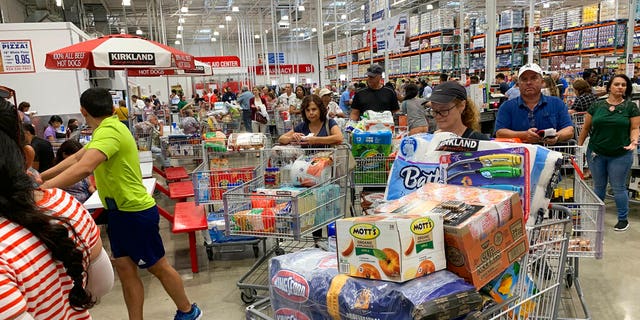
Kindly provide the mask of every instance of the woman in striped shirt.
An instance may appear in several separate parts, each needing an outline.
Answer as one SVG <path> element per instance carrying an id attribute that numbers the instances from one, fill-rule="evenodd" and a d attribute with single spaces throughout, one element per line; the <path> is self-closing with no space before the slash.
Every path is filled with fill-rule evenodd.
<path id="1" fill-rule="evenodd" d="M 20 122 L 15 107 L 9 105 L 4 99 L 0 99 L 0 151 L 0 174 L 4 181 L 0 189 L 0 294 L 0 318 L 7 319 L 92 319 L 87 310 L 93 306 L 97 298 L 109 291 L 113 283 L 113 272 L 108 258 L 102 247 L 98 229 L 91 217 L 78 201 L 60 189 L 35 190 L 32 181 L 26 173 L 25 162 L 19 142 L 21 138 Z"/>

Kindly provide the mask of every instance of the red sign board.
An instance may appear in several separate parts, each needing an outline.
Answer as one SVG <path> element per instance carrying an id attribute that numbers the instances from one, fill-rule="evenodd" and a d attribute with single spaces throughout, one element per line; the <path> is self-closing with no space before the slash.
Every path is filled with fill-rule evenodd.
<path id="1" fill-rule="evenodd" d="M 235 56 L 210 56 L 206 57 L 196 57 L 195 59 L 204 63 L 208 64 L 213 68 L 223 68 L 236 67 L 240 67 L 240 61 L 239 57 Z"/>
<path id="2" fill-rule="evenodd" d="M 269 73 L 272 74 L 278 73 L 275 71 L 278 70 L 280 74 L 285 74 L 306 73 L 314 73 L 314 68 L 312 64 L 300 64 L 296 65 L 284 64 L 279 65 L 269 65 Z M 264 66 L 255 66 L 255 72 L 257 75 L 261 75 L 265 74 Z"/>
<path id="3" fill-rule="evenodd" d="M 175 69 L 159 69 L 152 68 L 148 69 L 127 69 L 127 73 L 129 77 L 150 77 L 161 76 L 176 75 L 177 73 Z"/>

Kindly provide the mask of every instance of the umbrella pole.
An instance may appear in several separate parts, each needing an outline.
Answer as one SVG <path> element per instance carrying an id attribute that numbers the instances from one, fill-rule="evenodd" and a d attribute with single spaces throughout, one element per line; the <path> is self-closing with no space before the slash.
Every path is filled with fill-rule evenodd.
<path id="1" fill-rule="evenodd" d="M 128 90 L 129 89 L 128 84 L 128 69 L 126 68 L 124 69 L 125 77 L 125 96 L 126 94 L 125 100 L 127 103 L 128 112 L 130 120 L 128 121 L 129 125 L 129 129 L 132 133 L 133 131 L 133 121 L 135 118 L 135 114 L 132 118 L 132 112 L 131 114 L 132 108 L 130 98 Z"/>

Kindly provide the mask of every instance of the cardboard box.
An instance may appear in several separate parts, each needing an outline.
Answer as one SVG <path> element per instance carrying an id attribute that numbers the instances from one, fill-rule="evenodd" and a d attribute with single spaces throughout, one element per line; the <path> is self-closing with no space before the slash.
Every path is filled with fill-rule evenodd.
<path id="1" fill-rule="evenodd" d="M 518 194 L 504 191 L 509 194 L 501 204 L 486 207 L 458 225 L 445 225 L 445 238 L 447 257 L 447 269 L 462 277 L 479 289 L 497 276 L 528 251 L 528 245 L 522 208 Z M 510 217 L 504 221 L 500 221 L 499 216 Z M 472 198 L 467 202 L 473 202 Z"/>
<path id="2" fill-rule="evenodd" d="M 414 201 L 385 214 L 349 218 L 336 221 L 338 259 L 340 272 L 356 277 L 376 279 L 397 282 L 403 282 L 446 268 L 446 263 L 444 250 L 443 229 L 443 219 L 441 214 L 429 212 L 439 203 L 432 201 Z"/>
<path id="3" fill-rule="evenodd" d="M 479 289 L 502 272 L 515 261 L 526 253 L 528 249 L 523 212 L 518 193 L 500 190 L 430 183 L 426 183 L 418 190 L 395 201 L 379 206 L 375 211 L 384 212 L 393 211 L 405 204 L 415 203 L 419 201 L 429 201 L 437 203 L 448 201 L 456 201 L 470 206 L 467 212 L 474 212 L 465 218 L 462 214 L 459 222 L 454 220 L 451 215 L 444 215 L 444 235 L 447 259 L 447 269 L 462 277 Z"/>

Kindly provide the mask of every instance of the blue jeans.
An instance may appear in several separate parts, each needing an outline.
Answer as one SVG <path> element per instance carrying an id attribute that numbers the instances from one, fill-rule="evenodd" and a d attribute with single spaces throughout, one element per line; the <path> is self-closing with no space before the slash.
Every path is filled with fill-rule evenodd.
<path id="1" fill-rule="evenodd" d="M 249 108 L 249 110 L 242 110 L 242 118 L 243 122 L 246 132 L 253 132 L 252 129 L 252 122 L 251 115 L 252 117 L 252 112 Z"/>
<path id="2" fill-rule="evenodd" d="M 598 197 L 604 201 L 606 194 L 607 180 L 611 185 L 618 214 L 618 220 L 627 220 L 629 208 L 629 200 L 627 186 L 626 182 L 628 177 L 633 160 L 633 152 L 629 151 L 620 156 L 612 157 L 601 155 L 597 155 L 587 148 L 587 161 L 591 172 L 594 185 L 594 191 Z"/>

